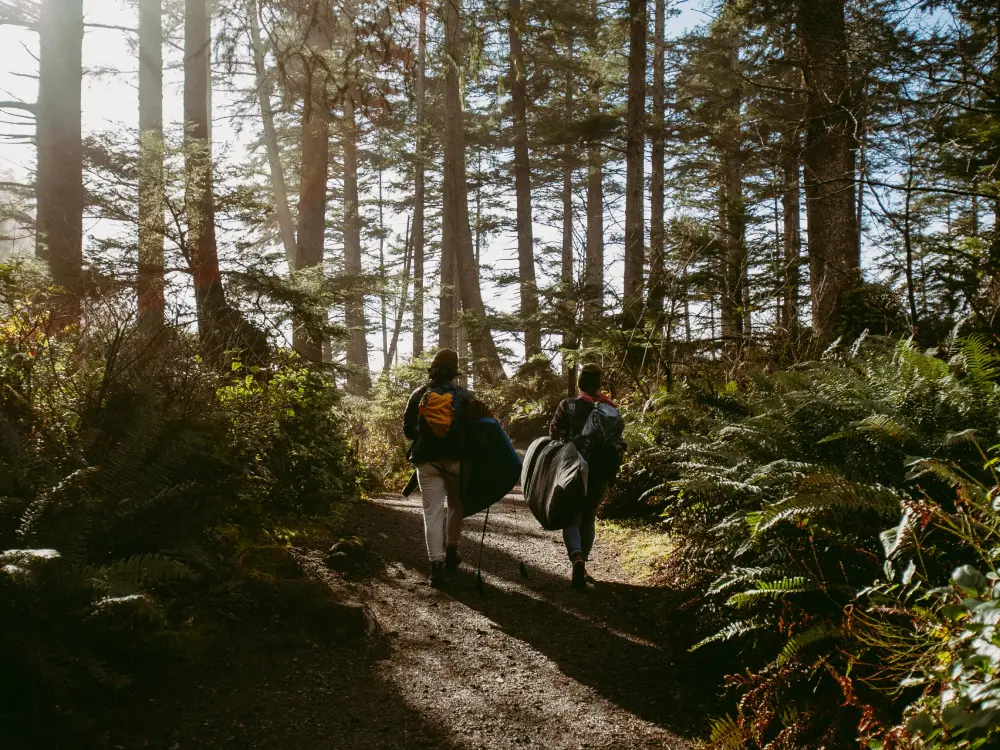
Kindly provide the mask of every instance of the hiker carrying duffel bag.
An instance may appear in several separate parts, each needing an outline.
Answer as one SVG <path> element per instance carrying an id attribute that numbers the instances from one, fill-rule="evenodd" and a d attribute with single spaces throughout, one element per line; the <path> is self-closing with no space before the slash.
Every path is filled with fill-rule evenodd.
<path id="1" fill-rule="evenodd" d="M 466 463 L 470 428 L 476 420 L 489 416 L 489 410 L 466 389 L 454 383 L 458 373 L 458 354 L 452 350 L 443 348 L 435 357 L 428 372 L 429 382 L 411 394 L 403 418 L 403 432 L 412 442 L 409 457 L 415 466 L 422 498 L 426 544 L 431 565 L 430 585 L 438 586 L 443 583 L 446 571 L 455 571 L 461 562 L 458 548 L 464 511 L 462 501 L 463 468 Z"/>
<path id="2" fill-rule="evenodd" d="M 608 396 L 602 392 L 600 366 L 589 363 L 582 368 L 578 381 L 579 397 L 566 399 L 559 404 L 550 425 L 550 437 L 575 445 L 589 466 L 586 499 L 581 503 L 579 515 L 563 528 L 563 539 L 572 564 L 572 582 L 574 587 L 582 589 L 593 580 L 586 571 L 586 564 L 595 540 L 597 510 L 609 485 L 616 478 L 625 450 L 624 433 L 624 421 L 620 412 Z"/>
<path id="3" fill-rule="evenodd" d="M 573 442 L 560 442 L 544 436 L 533 442 L 526 453 L 523 463 L 521 477 L 522 489 L 531 511 L 542 527 L 548 530 L 561 530 L 574 523 L 579 516 L 587 495 L 589 467 Z"/>

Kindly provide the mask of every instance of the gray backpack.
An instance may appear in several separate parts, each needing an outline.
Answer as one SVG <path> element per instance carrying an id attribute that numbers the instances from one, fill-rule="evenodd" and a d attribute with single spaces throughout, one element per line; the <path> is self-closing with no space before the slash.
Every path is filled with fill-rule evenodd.
<path id="1" fill-rule="evenodd" d="M 603 402 L 596 402 L 579 435 L 573 440 L 589 462 L 598 464 L 616 474 L 621 464 L 625 450 L 625 443 L 623 437 L 625 423 L 620 411 L 610 404 Z M 578 406 L 578 402 L 573 401 L 569 403 L 571 419 Z"/>

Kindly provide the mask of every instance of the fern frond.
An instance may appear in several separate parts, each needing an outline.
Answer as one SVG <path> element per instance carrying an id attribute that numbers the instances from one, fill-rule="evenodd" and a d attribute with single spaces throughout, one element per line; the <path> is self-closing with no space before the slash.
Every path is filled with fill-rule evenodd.
<path id="1" fill-rule="evenodd" d="M 817 625 L 794 636 L 783 647 L 776 661 L 777 666 L 783 666 L 792 659 L 804 649 L 813 644 L 824 640 L 841 637 L 841 629 L 833 624 L 826 623 Z"/>
<path id="2" fill-rule="evenodd" d="M 706 594 L 715 595 L 739 586 L 752 585 L 761 580 L 777 580 L 793 578 L 797 576 L 800 571 L 781 566 L 767 566 L 765 567 L 735 567 L 727 573 L 716 580 L 708 589 Z"/>
<path id="3" fill-rule="evenodd" d="M 755 536 L 759 536 L 781 523 L 792 519 L 817 515 L 839 517 L 849 522 L 856 522 L 858 512 L 865 512 L 884 517 L 893 517 L 899 512 L 902 496 L 895 490 L 879 485 L 867 485 L 851 481 L 834 472 L 821 472 L 808 477 L 801 482 L 793 495 L 775 504 L 748 515 L 748 522 Z"/>
<path id="4" fill-rule="evenodd" d="M 189 568 L 174 560 L 155 554 L 146 554 L 88 570 L 92 583 L 100 590 L 112 597 L 125 597 L 139 593 L 148 587 L 192 579 L 193 575 Z"/>
<path id="5" fill-rule="evenodd" d="M 745 729 L 733 718 L 728 715 L 724 718 L 713 721 L 710 729 L 709 740 L 709 747 L 715 750 L 743 750 L 750 739 L 749 732 Z"/>
<path id="6" fill-rule="evenodd" d="M 955 465 L 933 458 L 923 458 L 912 461 L 909 465 L 911 471 L 908 478 L 912 481 L 926 475 L 932 475 L 943 481 L 954 488 L 963 490 L 977 504 L 984 505 L 988 503 L 988 490 L 977 481 L 966 476 Z"/>
<path id="7" fill-rule="evenodd" d="M 749 633 L 762 629 L 764 625 L 759 619 L 755 618 L 748 620 L 738 620 L 731 623 L 716 633 L 700 641 L 690 648 L 692 652 L 712 643 L 729 641 L 743 636 Z"/>
<path id="8" fill-rule="evenodd" d="M 727 601 L 727 605 L 740 609 L 750 606 L 762 599 L 780 599 L 787 595 L 815 590 L 815 584 L 804 576 L 797 576 L 774 581 L 758 581 L 755 589 L 742 592 L 733 596 Z"/>
<path id="9" fill-rule="evenodd" d="M 874 414 L 856 423 L 855 428 L 858 432 L 867 433 L 884 438 L 893 442 L 901 443 L 912 438 L 914 433 L 887 414 Z"/>

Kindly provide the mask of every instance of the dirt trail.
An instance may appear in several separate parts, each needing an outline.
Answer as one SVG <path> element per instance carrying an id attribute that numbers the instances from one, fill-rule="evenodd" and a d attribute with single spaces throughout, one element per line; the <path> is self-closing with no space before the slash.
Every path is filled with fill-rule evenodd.
<path id="1" fill-rule="evenodd" d="M 371 540 L 373 553 L 384 567 L 370 582 L 373 608 L 388 637 L 392 656 L 379 664 L 379 677 L 395 686 L 402 700 L 449 736 L 451 746 L 465 748 L 684 748 L 690 745 L 679 736 L 704 729 L 696 724 L 705 715 L 688 683 L 692 677 L 690 661 L 684 650 L 661 642 L 663 622 L 670 622 L 676 597 L 668 590 L 629 584 L 613 552 L 598 541 L 591 570 L 599 584 L 586 594 L 573 590 L 568 583 L 568 565 L 560 534 L 545 532 L 537 525 L 521 498 L 512 496 L 492 509 L 482 556 L 486 595 L 475 590 L 475 566 L 483 515 L 466 520 L 463 538 L 464 567 L 441 592 L 425 586 L 426 564 L 419 499 L 386 499 L 367 506 L 359 519 L 360 531 Z M 530 579 L 519 576 L 519 560 L 526 562 Z"/>
<path id="2" fill-rule="evenodd" d="M 211 748 L 271 748 L 275 750 L 448 748 L 454 750 L 537 747 L 554 750 L 585 748 L 688 748 L 705 727 L 704 692 L 698 688 L 698 670 L 672 625 L 685 617 L 677 611 L 677 594 L 668 589 L 629 584 L 612 548 L 598 543 L 591 569 L 599 584 L 586 594 L 572 590 L 567 579 L 568 565 L 559 535 L 541 530 L 520 498 L 510 497 L 492 509 L 482 557 L 486 594 L 476 591 L 474 565 L 484 515 L 466 520 L 462 550 L 467 562 L 442 591 L 427 587 L 420 498 L 357 503 L 350 529 L 371 541 L 364 569 L 349 577 L 346 587 L 373 610 L 383 631 L 363 645 L 317 645 L 304 640 L 241 639 L 207 656 L 194 671 L 181 669 L 171 691 L 146 706 L 136 706 L 137 732 L 119 746 L 181 750 Z M 519 560 L 524 559 L 531 578 L 519 576 Z M 328 574 L 339 588 L 346 584 Z"/>

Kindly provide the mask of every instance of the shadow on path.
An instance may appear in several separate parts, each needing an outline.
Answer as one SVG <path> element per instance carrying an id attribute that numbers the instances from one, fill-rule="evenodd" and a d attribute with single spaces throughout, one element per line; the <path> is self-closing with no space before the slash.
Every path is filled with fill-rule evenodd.
<path id="1" fill-rule="evenodd" d="M 377 663 L 389 656 L 388 646 L 375 640 L 364 647 L 356 644 L 318 646 L 301 640 L 288 645 L 243 635 L 223 647 L 201 655 L 194 664 L 179 664 L 175 674 L 165 675 L 159 682 L 166 687 L 157 695 L 139 700 L 128 715 L 128 723 L 113 740 L 118 747 L 163 750 L 204 750 L 208 748 L 255 748 L 271 750 L 342 750 L 357 748 L 404 750 L 411 748 L 459 749 L 450 736 L 403 700 L 393 685 L 380 676 Z"/>
<path id="2" fill-rule="evenodd" d="M 616 581 L 604 581 L 585 594 L 572 590 L 564 571 L 569 571 L 558 533 L 539 532 L 531 517 L 517 519 L 525 512 L 507 501 L 497 507 L 498 523 L 491 522 L 483 552 L 483 569 L 488 588 L 484 596 L 475 589 L 475 566 L 483 516 L 467 521 L 463 544 L 467 562 L 442 593 L 485 616 L 507 634 L 527 644 L 556 663 L 563 673 L 626 711 L 684 737 L 702 734 L 712 702 L 713 686 L 700 682 L 697 661 L 685 649 L 690 642 L 681 627 L 686 615 L 678 610 L 681 595 L 668 588 L 638 586 Z M 392 543 L 374 542 L 375 549 L 386 565 L 374 575 L 391 577 L 390 568 L 397 563 L 423 573 L 427 565 L 423 542 L 422 519 L 418 508 L 398 502 L 380 502 L 366 510 L 368 530 L 385 529 Z M 517 572 L 521 554 L 529 568 L 531 579 L 522 581 Z M 514 538 L 523 525 L 522 538 Z"/>

